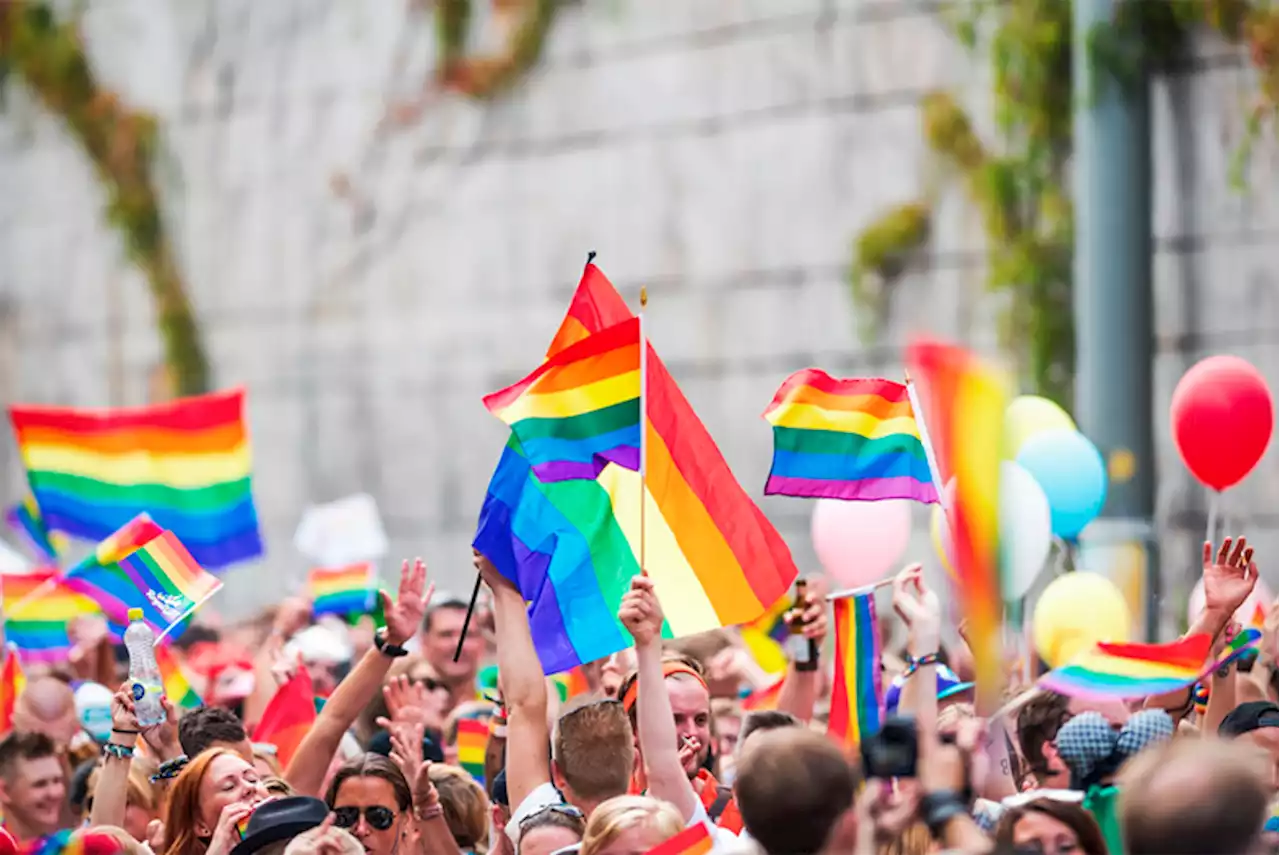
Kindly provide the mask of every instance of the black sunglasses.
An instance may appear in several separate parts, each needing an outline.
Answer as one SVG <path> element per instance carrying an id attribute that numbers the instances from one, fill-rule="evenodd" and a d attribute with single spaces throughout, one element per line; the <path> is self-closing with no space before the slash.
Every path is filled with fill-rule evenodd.
<path id="1" fill-rule="evenodd" d="M 391 809 L 383 806 L 375 805 L 364 808 L 363 813 L 368 825 L 378 831 L 385 831 L 393 825 L 396 815 Z M 355 827 L 358 823 L 362 812 L 359 807 L 347 806 L 333 809 L 335 819 L 334 823 L 338 828 L 349 829 Z"/>

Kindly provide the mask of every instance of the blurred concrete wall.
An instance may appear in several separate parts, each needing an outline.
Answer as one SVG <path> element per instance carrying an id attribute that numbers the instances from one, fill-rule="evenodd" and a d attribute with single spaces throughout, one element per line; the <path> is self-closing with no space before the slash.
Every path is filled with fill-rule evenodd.
<path id="1" fill-rule="evenodd" d="M 982 116 L 985 72 L 946 34 L 932 3 L 880 0 L 584 0 L 558 15 L 543 62 L 509 97 L 482 106 L 432 91 L 433 24 L 404 0 L 93 0 L 82 24 L 100 78 L 161 118 L 166 141 L 161 171 L 168 216 L 220 385 L 247 383 L 257 464 L 255 490 L 271 553 L 263 563 L 230 570 L 222 608 L 234 614 L 280 598 L 306 569 L 290 542 L 303 505 L 368 490 L 382 504 L 396 557 L 423 554 L 445 586 L 464 593 L 470 584 L 468 537 L 506 431 L 482 410 L 478 399 L 533 367 L 553 333 L 589 248 L 627 298 L 650 286 L 652 337 L 744 484 L 757 494 L 769 463 L 770 434 L 758 415 L 785 374 L 813 363 L 841 373 L 899 375 L 902 342 L 919 330 L 992 346 L 995 304 L 982 293 L 982 234 L 958 190 L 945 194 L 930 248 L 899 283 L 880 345 L 860 346 L 845 278 L 852 237 L 885 207 L 917 196 L 926 164 L 915 102 L 933 87 L 958 87 Z M 78 149 L 55 121 L 13 85 L 0 119 L 0 399 L 85 405 L 145 403 L 161 356 L 149 296 L 101 213 L 102 194 Z M 1273 138 L 1257 146 L 1241 193 L 1226 180 L 1253 85 L 1241 57 L 1208 40 L 1191 70 L 1155 86 L 1157 408 L 1163 412 L 1180 372 L 1207 353 L 1234 352 L 1258 365 L 1277 389 L 1277 165 Z M 1180 609 L 1204 527 L 1204 497 L 1180 467 L 1163 420 L 1159 425 L 1160 516 L 1172 612 Z M 1224 500 L 1229 527 L 1258 539 L 1267 575 L 1276 577 L 1277 458 L 1273 449 L 1257 472 Z M 764 501 L 804 567 L 813 567 L 804 500 Z M 0 443 L 0 499 L 13 500 L 22 486 L 16 453 Z M 916 552 L 932 561 L 922 512 Z"/>

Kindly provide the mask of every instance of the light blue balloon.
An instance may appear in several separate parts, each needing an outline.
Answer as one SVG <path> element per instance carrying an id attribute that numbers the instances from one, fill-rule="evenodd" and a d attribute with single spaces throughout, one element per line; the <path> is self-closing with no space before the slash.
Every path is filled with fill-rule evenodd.
<path id="1" fill-rule="evenodd" d="M 1055 429 L 1034 435 L 1025 441 L 1017 456 L 1017 463 L 1031 473 L 1046 494 L 1051 512 L 1051 527 L 1054 534 L 1068 541 L 1074 541 L 1082 530 L 1097 517 L 1105 502 L 1107 490 L 1107 474 L 1103 459 L 1095 445 L 1077 430 Z"/>

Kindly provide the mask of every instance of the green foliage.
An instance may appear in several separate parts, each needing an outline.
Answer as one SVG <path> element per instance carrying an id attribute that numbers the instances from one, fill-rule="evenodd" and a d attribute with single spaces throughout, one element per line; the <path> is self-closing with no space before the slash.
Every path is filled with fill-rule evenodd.
<path id="1" fill-rule="evenodd" d="M 561 0 L 495 0 L 495 5 L 520 16 L 501 52 L 493 56 L 469 57 L 466 52 L 473 16 L 472 0 L 436 0 L 436 19 L 439 55 L 438 77 L 447 87 L 476 99 L 493 98 L 507 91 L 537 64 Z"/>
<path id="2" fill-rule="evenodd" d="M 872 333 L 875 320 L 882 313 L 887 297 L 887 286 L 900 274 L 909 254 L 925 244 L 929 234 L 931 212 L 927 204 L 920 200 L 900 205 L 886 212 L 859 235 L 855 242 L 853 263 L 850 272 L 850 283 L 856 300 L 863 306 L 872 309 L 862 332 L 868 336 Z"/>
<path id="3" fill-rule="evenodd" d="M 47 108 L 62 119 L 89 158 L 106 194 L 106 219 L 120 231 L 128 256 L 145 273 L 154 301 L 168 365 L 179 394 L 207 392 L 209 372 L 198 329 L 165 231 L 153 174 L 158 135 L 157 123 L 151 115 L 127 109 L 114 93 L 100 86 L 92 73 L 76 26 L 59 22 L 47 3 L 0 1 L 0 65 L 24 82 Z"/>

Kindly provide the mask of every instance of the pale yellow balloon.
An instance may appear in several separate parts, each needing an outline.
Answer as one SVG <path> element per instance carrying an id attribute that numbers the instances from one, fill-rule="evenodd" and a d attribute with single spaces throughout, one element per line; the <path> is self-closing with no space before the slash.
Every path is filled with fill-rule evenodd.
<path id="1" fill-rule="evenodd" d="M 1061 666 L 1099 642 L 1129 642 L 1133 620 L 1122 592 L 1111 580 L 1097 573 L 1079 571 L 1059 576 L 1047 586 L 1035 606 L 1033 624 L 1035 646 L 1041 658 L 1052 668 Z"/>
<path id="2" fill-rule="evenodd" d="M 1014 399 L 1007 407 L 1004 418 L 1004 455 L 1006 459 L 1014 460 L 1022 446 L 1032 436 L 1049 430 L 1062 429 L 1077 430 L 1076 425 L 1070 415 L 1058 404 L 1044 397 L 1033 395 L 1023 395 Z"/>
<path id="3" fill-rule="evenodd" d="M 931 541 L 942 567 L 950 577 L 954 578 L 955 572 L 950 555 L 946 518 L 941 506 L 937 504 L 932 506 L 930 524 Z"/>

